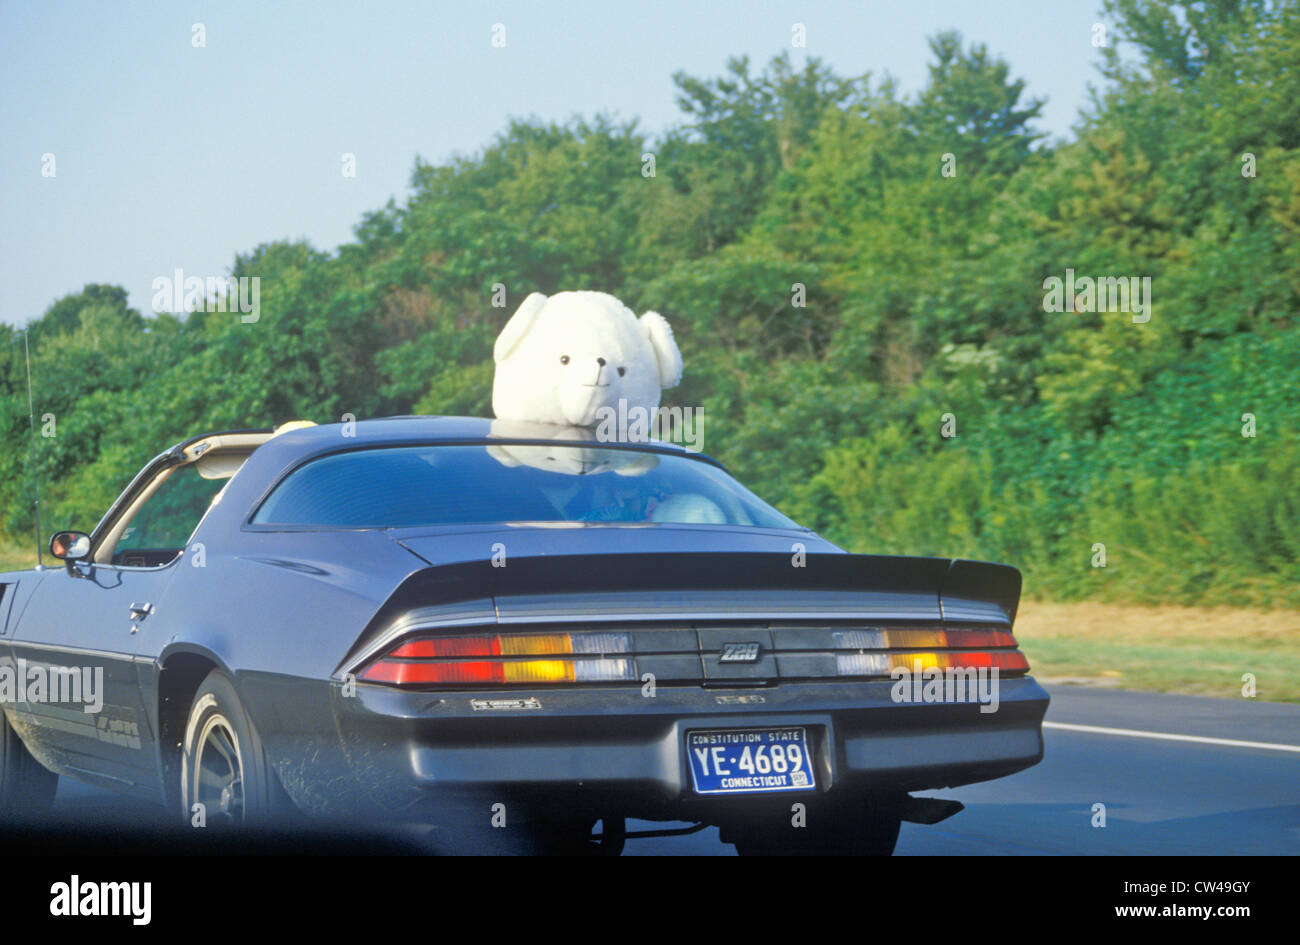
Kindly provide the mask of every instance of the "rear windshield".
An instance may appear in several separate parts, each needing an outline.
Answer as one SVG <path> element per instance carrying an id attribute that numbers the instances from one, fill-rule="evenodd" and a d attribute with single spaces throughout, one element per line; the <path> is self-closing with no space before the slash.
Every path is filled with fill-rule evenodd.
<path id="1" fill-rule="evenodd" d="M 369 449 L 332 455 L 310 462 L 287 477 L 255 513 L 254 524 L 356 528 L 542 522 L 718 524 L 774 528 L 800 527 L 748 491 L 722 470 L 705 461 L 677 455 L 622 449 L 501 443 L 488 445 L 449 445 Z"/>

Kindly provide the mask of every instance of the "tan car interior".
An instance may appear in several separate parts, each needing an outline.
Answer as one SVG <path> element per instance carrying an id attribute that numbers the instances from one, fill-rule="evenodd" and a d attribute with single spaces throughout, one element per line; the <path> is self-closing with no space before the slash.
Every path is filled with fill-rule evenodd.
<path id="1" fill-rule="evenodd" d="M 187 462 L 163 470 L 137 495 L 132 503 L 117 517 L 94 551 L 93 558 L 96 564 L 154 567 L 168 563 L 184 551 L 184 547 L 153 550 L 138 553 L 137 560 L 120 560 L 119 546 L 133 521 L 172 476 L 191 467 L 205 480 L 229 480 L 237 473 L 254 449 L 283 432 L 312 424 L 303 420 L 279 427 L 272 433 L 217 434 L 190 444 L 185 451 Z M 197 517 L 189 530 L 192 535 L 209 509 L 218 503 L 225 490 L 224 484 L 204 508 L 196 510 Z"/>

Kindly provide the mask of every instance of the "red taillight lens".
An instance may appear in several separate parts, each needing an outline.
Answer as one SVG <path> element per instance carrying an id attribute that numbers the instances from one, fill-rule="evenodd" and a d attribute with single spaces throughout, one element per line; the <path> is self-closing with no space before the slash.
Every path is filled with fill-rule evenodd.
<path id="1" fill-rule="evenodd" d="M 630 636 L 624 633 L 580 632 L 482 635 L 419 638 L 402 643 L 357 674 L 360 680 L 399 686 L 561 683 L 566 682 L 609 682 L 635 679 Z"/>
<path id="2" fill-rule="evenodd" d="M 448 659 L 472 657 L 500 656 L 501 652 L 499 638 L 495 636 L 476 636 L 421 639 L 404 643 L 389 653 L 388 657 L 400 659 Z"/>
<path id="3" fill-rule="evenodd" d="M 359 676 L 362 680 L 399 685 L 418 685 L 464 683 L 475 684 L 504 682 L 504 671 L 501 664 L 482 661 L 464 661 L 433 663 L 380 660 L 367 667 Z"/>
<path id="4" fill-rule="evenodd" d="M 948 647 L 953 648 L 992 648 L 1015 647 L 1017 643 L 1013 635 L 1009 632 L 998 630 L 973 630 L 964 629 L 945 631 Z"/>
<path id="5" fill-rule="evenodd" d="M 996 668 L 1003 672 L 1027 671 L 1029 667 L 1026 657 L 1018 650 L 1000 652 L 975 652 L 971 653 L 953 652 L 948 654 L 951 666 L 962 668 Z"/>
<path id="6" fill-rule="evenodd" d="M 894 669 L 918 670 L 960 668 L 996 668 L 1001 672 L 1015 673 L 1028 671 L 1028 661 L 1018 649 L 1014 635 L 1006 630 L 976 628 L 932 629 L 934 628 L 906 628 L 835 631 L 837 671 L 841 676 L 886 676 Z"/>

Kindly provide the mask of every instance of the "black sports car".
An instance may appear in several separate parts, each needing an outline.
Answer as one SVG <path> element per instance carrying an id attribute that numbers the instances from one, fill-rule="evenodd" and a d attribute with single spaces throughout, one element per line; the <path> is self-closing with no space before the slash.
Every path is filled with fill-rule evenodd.
<path id="1" fill-rule="evenodd" d="M 537 849 L 619 851 L 627 818 L 715 824 L 741 852 L 892 852 L 901 819 L 934 823 L 961 805 L 909 794 L 1003 776 L 1040 761 L 1047 695 L 1032 679 L 1011 632 L 1021 584 L 1015 568 L 965 560 L 851 555 L 767 506 L 706 456 L 664 443 L 595 442 L 588 431 L 445 417 L 404 417 L 355 423 L 210 433 L 180 443 L 146 464 L 91 533 L 58 532 L 50 545 L 64 567 L 0 574 L 0 808 L 9 814 L 47 805 L 62 775 L 165 803 L 192 825 L 265 823 L 286 815 L 441 829 L 527 834 Z"/>

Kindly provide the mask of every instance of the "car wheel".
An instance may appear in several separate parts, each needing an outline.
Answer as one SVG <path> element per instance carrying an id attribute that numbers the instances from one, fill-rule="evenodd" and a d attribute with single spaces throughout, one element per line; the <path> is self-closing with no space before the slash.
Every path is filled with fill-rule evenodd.
<path id="1" fill-rule="evenodd" d="M 24 817 L 42 813 L 52 806 L 58 783 L 58 775 L 48 770 L 33 757 L 0 710 L 0 815 Z"/>
<path id="2" fill-rule="evenodd" d="M 277 776 L 267 762 L 262 743 L 241 704 L 233 683 L 224 673 L 214 670 L 203 680 L 194 697 L 182 745 L 181 776 L 182 812 L 186 822 L 194 826 L 229 827 L 282 825 L 295 810 Z"/>
<path id="3" fill-rule="evenodd" d="M 891 805 L 857 799 L 832 805 L 816 806 L 809 803 L 804 826 L 794 826 L 788 812 L 782 812 L 777 826 L 759 826 L 752 823 L 728 832 L 739 856 L 797 856 L 820 855 L 891 856 L 897 843 L 901 822 L 899 812 Z"/>

